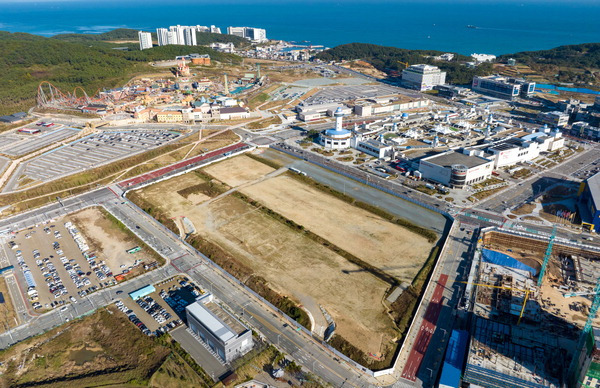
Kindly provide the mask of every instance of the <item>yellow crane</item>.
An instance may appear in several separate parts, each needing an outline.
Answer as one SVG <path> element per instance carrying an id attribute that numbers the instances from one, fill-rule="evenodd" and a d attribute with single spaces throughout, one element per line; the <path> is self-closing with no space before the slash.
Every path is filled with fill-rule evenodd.
<path id="1" fill-rule="evenodd" d="M 396 61 L 399 63 L 404 65 L 406 67 L 404 68 L 408 68 L 409 67 L 409 63 L 407 62 Z"/>
<path id="2" fill-rule="evenodd" d="M 503 286 L 499 286 L 486 284 L 476 283 L 472 283 L 473 285 L 478 286 L 492 288 L 503 289 L 507 290 L 524 292 L 526 294 L 525 295 L 522 307 L 520 312 L 519 317 L 517 324 L 517 325 L 521 323 L 520 322 L 523 316 L 528 298 L 531 291 L 528 289 L 526 290 L 509 287 Z M 468 282 L 462 281 L 458 282 L 468 284 Z"/>

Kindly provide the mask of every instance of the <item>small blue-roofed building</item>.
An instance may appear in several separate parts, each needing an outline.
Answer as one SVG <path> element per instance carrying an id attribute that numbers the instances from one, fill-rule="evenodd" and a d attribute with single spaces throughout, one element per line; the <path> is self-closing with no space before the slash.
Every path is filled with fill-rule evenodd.
<path id="1" fill-rule="evenodd" d="M 342 121 L 343 116 L 345 115 L 341 107 L 338 107 L 334 113 L 334 116 L 336 120 L 335 128 L 331 128 L 324 131 L 320 133 L 319 139 L 319 143 L 327 149 L 347 149 L 351 147 L 352 132 L 343 128 Z"/>
<path id="2" fill-rule="evenodd" d="M 224 362 L 228 363 L 250 351 L 253 346 L 252 332 L 231 314 L 223 309 L 217 304 L 213 300 L 212 294 L 208 293 L 203 295 L 194 302 L 186 307 L 186 315 L 188 327 L 213 351 L 215 356 L 219 358 Z"/>
<path id="3" fill-rule="evenodd" d="M 446 353 L 439 384 L 439 388 L 460 388 L 462 370 L 465 362 L 466 351 L 468 343 L 469 333 L 463 330 L 453 330 L 446 351 Z"/>
<path id="4" fill-rule="evenodd" d="M 150 285 L 143 287 L 128 294 L 134 300 L 136 300 L 143 297 L 148 295 L 156 291 L 155 287 L 152 285 Z"/>
<path id="5" fill-rule="evenodd" d="M 581 183 L 578 195 L 579 197 L 578 206 L 580 218 L 581 218 L 583 227 L 600 234 L 600 173 L 597 173 Z"/>

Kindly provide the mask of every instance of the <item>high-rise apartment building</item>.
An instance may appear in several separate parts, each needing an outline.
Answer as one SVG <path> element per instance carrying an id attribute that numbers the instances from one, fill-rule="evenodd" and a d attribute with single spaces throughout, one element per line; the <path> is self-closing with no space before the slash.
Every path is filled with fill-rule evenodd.
<path id="1" fill-rule="evenodd" d="M 249 27 L 231 27 L 231 26 L 227 28 L 227 32 L 229 35 L 233 35 L 245 38 L 253 42 L 257 43 L 261 43 L 267 41 L 266 34 L 266 30 L 257 28 Z"/>
<path id="2" fill-rule="evenodd" d="M 153 47 L 152 37 L 151 33 L 142 31 L 139 31 L 138 33 L 140 48 L 140 50 L 148 49 Z"/>

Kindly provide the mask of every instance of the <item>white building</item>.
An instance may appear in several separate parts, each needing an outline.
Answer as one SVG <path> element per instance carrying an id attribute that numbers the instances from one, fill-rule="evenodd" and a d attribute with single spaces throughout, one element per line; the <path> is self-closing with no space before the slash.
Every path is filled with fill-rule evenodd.
<path id="1" fill-rule="evenodd" d="M 396 112 L 400 112 L 413 109 L 423 108 L 429 106 L 429 100 L 425 99 L 414 99 L 401 95 L 396 96 L 385 96 L 357 101 L 353 108 L 355 114 L 362 117 L 383 114 L 390 114 Z"/>
<path id="2" fill-rule="evenodd" d="M 376 157 L 379 159 L 389 159 L 394 157 L 394 151 L 393 146 L 389 145 L 377 140 L 367 138 L 363 138 L 361 135 L 357 134 L 351 141 L 351 146 L 359 151 Z"/>
<path id="3" fill-rule="evenodd" d="M 210 28 L 211 27 L 206 26 L 196 25 L 195 28 L 197 32 L 202 32 L 209 33 L 211 31 Z"/>
<path id="4" fill-rule="evenodd" d="M 158 45 L 161 46 L 177 44 L 177 34 L 165 28 L 157 28 Z"/>
<path id="5" fill-rule="evenodd" d="M 152 37 L 151 33 L 147 32 L 139 31 L 138 33 L 140 48 L 140 50 L 148 49 L 153 47 L 152 38 Z"/>
<path id="6" fill-rule="evenodd" d="M 217 51 L 227 53 L 233 53 L 235 49 L 234 43 L 230 42 L 226 43 L 222 43 L 214 42 L 209 45 L 210 48 Z"/>
<path id="7" fill-rule="evenodd" d="M 402 84 L 407 87 L 421 91 L 430 90 L 435 86 L 445 84 L 446 72 L 442 72 L 438 67 L 424 64 L 420 64 L 416 65 L 413 65 L 407 68 L 402 71 Z"/>
<path id="8" fill-rule="evenodd" d="M 351 147 L 352 136 L 352 132 L 343 128 L 342 121 L 344 114 L 341 107 L 338 107 L 335 112 L 334 116 L 336 120 L 335 128 L 328 129 L 322 132 L 319 137 L 319 143 L 327 149 L 347 149 Z"/>
<path id="9" fill-rule="evenodd" d="M 483 151 L 478 150 L 476 151 L 465 151 L 465 153 L 452 151 L 448 151 L 435 155 L 424 158 L 419 161 L 419 172 L 421 172 L 423 178 L 432 180 L 453 188 L 462 188 L 468 185 L 483 181 L 487 179 L 491 176 L 494 165 L 494 161 L 483 157 Z"/>
<path id="10" fill-rule="evenodd" d="M 478 63 L 487 62 L 491 62 L 496 60 L 496 56 L 495 55 L 487 54 L 480 54 L 474 53 L 470 56 Z"/>
<path id="11" fill-rule="evenodd" d="M 304 121 L 308 121 L 315 120 L 329 116 L 333 117 L 335 113 L 339 108 L 344 115 L 348 115 L 352 113 L 352 109 L 344 105 L 337 103 L 323 103 L 325 104 L 305 105 L 298 105 L 294 108 L 298 114 L 298 119 Z"/>
<path id="12" fill-rule="evenodd" d="M 221 29 L 218 27 L 213 26 L 215 25 L 211 25 L 210 28 L 210 32 L 212 33 L 221 34 Z"/>
<path id="13" fill-rule="evenodd" d="M 514 137 L 496 142 L 487 148 L 487 153 L 491 154 L 494 161 L 495 168 L 510 166 L 520 163 L 531 161 L 539 156 L 541 152 L 551 152 L 563 148 L 565 140 L 560 132 L 553 132 L 549 133 L 543 132 L 535 132 L 519 138 Z"/>
<path id="14" fill-rule="evenodd" d="M 266 38 L 266 30 L 264 29 L 249 27 L 231 27 L 231 26 L 227 28 L 227 34 L 242 37 L 252 41 L 252 42 L 259 43 L 265 42 L 269 39 Z"/>

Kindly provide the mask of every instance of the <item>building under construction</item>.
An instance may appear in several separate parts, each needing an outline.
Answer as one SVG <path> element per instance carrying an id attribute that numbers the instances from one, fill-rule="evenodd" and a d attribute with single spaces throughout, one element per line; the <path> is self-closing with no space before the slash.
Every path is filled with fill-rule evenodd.
<path id="1" fill-rule="evenodd" d="M 591 247 L 551 236 L 543 236 L 505 230 L 497 228 L 489 228 L 482 231 L 472 265 L 463 300 L 465 308 L 472 313 L 469 350 L 463 375 L 463 382 L 482 387 L 524 387 L 533 388 L 574 386 L 573 375 L 583 376 L 586 372 L 580 368 L 590 364 L 590 355 L 595 347 L 583 346 L 581 331 L 588 314 L 595 316 L 596 309 L 590 301 L 596 295 L 594 287 L 600 274 L 597 260 L 600 256 L 600 252 Z M 574 354 L 583 356 L 577 357 L 575 369 L 571 363 Z"/>

